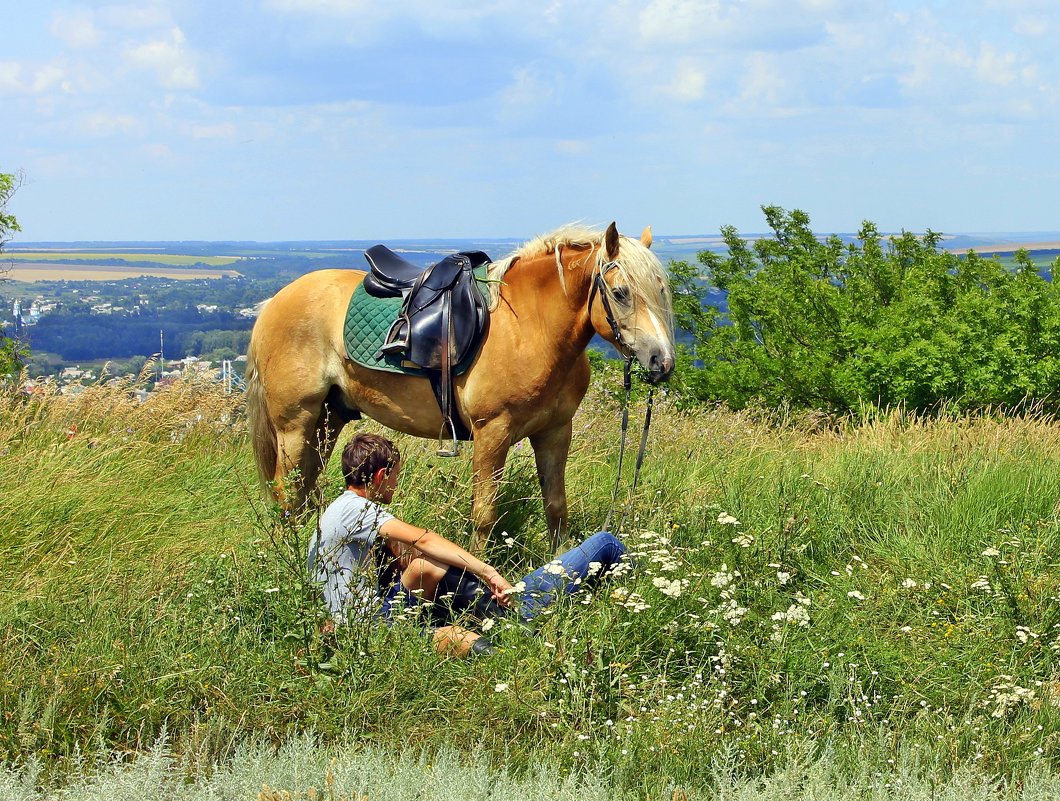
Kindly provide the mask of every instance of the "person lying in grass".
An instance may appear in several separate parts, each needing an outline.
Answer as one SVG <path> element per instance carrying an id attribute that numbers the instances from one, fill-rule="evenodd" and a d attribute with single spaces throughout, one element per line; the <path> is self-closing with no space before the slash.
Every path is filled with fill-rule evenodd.
<path id="1" fill-rule="evenodd" d="M 375 618 L 390 621 L 403 610 L 434 601 L 420 610 L 438 651 L 459 655 L 488 651 L 492 646 L 486 638 L 460 625 L 467 616 L 481 620 L 513 615 L 528 623 L 559 596 L 596 583 L 614 569 L 626 552 L 622 542 L 608 532 L 599 532 L 513 585 L 498 571 L 440 534 L 399 520 L 383 507 L 393 499 L 401 471 L 400 452 L 388 438 L 371 434 L 357 434 L 342 452 L 342 471 L 347 489 L 321 513 L 317 534 L 309 545 L 309 570 L 320 584 L 333 622 L 338 626 L 351 620 Z"/>

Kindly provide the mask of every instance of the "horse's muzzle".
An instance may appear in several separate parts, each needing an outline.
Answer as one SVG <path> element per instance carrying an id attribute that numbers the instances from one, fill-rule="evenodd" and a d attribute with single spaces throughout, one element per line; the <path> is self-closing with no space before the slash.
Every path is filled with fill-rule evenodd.
<path id="1" fill-rule="evenodd" d="M 652 384 L 658 384 L 667 380 L 672 374 L 674 366 L 674 357 L 669 353 L 656 350 L 651 353 L 645 366 L 648 373 L 648 381 Z"/>

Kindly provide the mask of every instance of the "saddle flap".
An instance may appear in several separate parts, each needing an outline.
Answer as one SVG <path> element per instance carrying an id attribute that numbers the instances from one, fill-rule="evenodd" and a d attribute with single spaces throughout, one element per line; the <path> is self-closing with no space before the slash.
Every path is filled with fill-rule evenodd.
<path id="1" fill-rule="evenodd" d="M 452 364 L 459 364 L 474 347 L 483 330 L 487 314 L 485 301 L 470 266 L 470 259 L 447 257 L 445 266 L 437 265 L 410 292 L 403 307 L 408 324 L 406 359 L 428 369 L 441 369 L 446 358 Z"/>

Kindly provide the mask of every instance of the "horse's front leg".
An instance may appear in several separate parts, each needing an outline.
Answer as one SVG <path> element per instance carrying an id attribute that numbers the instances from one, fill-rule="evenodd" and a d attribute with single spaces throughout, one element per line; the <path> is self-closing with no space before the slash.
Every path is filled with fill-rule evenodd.
<path id="1" fill-rule="evenodd" d="M 510 429 L 506 422 L 495 421 L 474 430 L 473 482 L 473 502 L 472 515 L 474 530 L 471 551 L 476 554 L 483 552 L 498 518 L 497 507 L 499 484 L 502 478 L 507 454 L 511 444 Z"/>
<path id="2" fill-rule="evenodd" d="M 537 471 L 542 494 L 545 515 L 550 535 L 551 545 L 554 553 L 566 541 L 568 534 L 568 510 L 565 483 L 565 470 L 569 452 L 572 434 L 572 422 L 568 421 L 551 429 L 531 436 L 530 441 L 534 451 Z"/>

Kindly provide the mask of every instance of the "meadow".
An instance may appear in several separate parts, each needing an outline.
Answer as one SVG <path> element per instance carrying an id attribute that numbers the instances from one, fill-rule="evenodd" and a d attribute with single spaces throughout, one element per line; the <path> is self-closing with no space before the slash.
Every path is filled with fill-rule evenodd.
<path id="1" fill-rule="evenodd" d="M 1036 416 L 882 413 L 854 421 L 679 405 L 664 397 L 658 407 L 638 496 L 622 532 L 636 562 L 599 592 L 559 606 L 532 631 L 501 622 L 490 631 L 499 651 L 474 661 L 440 657 L 428 648 L 413 619 L 392 628 L 351 624 L 333 640 L 320 635 L 321 613 L 303 564 L 310 527 L 294 526 L 261 498 L 251 462 L 240 398 L 209 384 L 182 383 L 137 404 L 125 387 L 92 387 L 75 397 L 2 395 L 0 410 L 0 798 L 54 797 L 467 798 L 1045 798 L 1060 795 L 1060 423 Z M 599 527 L 609 506 L 618 431 L 617 380 L 600 376 L 578 415 L 568 480 L 574 525 L 581 532 Z M 395 512 L 465 542 L 469 532 L 470 459 L 437 460 L 431 443 L 399 437 L 406 464 Z M 526 443 L 512 450 L 503 491 L 505 516 L 488 556 L 515 578 L 548 557 L 532 456 Z M 338 494 L 340 481 L 334 463 L 327 474 L 326 497 Z"/>

